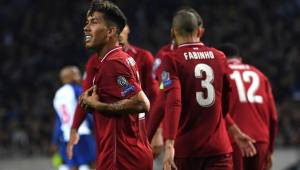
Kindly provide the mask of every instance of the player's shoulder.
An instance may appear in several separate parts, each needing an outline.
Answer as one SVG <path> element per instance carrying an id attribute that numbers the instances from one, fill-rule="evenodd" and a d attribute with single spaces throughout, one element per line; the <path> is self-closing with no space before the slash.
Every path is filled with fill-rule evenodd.
<path id="1" fill-rule="evenodd" d="M 214 47 L 209 46 L 205 46 L 207 49 L 213 52 L 215 56 L 225 59 L 226 59 L 226 55 L 221 51 L 218 49 Z"/>
<path id="2" fill-rule="evenodd" d="M 121 50 L 113 54 L 112 55 L 112 56 L 107 59 L 106 60 L 104 66 L 105 67 L 109 69 L 119 69 L 123 67 L 127 67 L 136 66 L 136 63 L 133 57 L 130 56 L 125 52 Z"/>
<path id="3" fill-rule="evenodd" d="M 89 58 L 89 60 L 92 60 L 97 59 L 97 53 L 92 53 Z"/>
<path id="4" fill-rule="evenodd" d="M 117 63 L 126 61 L 129 58 L 133 58 L 130 55 L 122 50 L 120 50 L 116 51 L 117 52 L 111 54 L 106 58 L 104 62 L 109 63 Z"/>
<path id="5" fill-rule="evenodd" d="M 74 91 L 72 85 L 70 84 L 65 84 L 59 88 L 56 92 L 55 94 L 55 98 L 61 98 L 63 96 L 67 97 L 72 96 L 74 95 Z"/>
<path id="6" fill-rule="evenodd" d="M 250 64 L 248 64 L 251 70 L 257 73 L 259 76 L 267 81 L 268 81 L 268 79 L 266 75 L 259 69 L 255 66 Z"/>
<path id="7" fill-rule="evenodd" d="M 161 47 L 158 52 L 166 52 L 174 50 L 173 46 L 171 45 L 173 44 L 168 43 L 170 44 L 166 44 Z"/>
<path id="8" fill-rule="evenodd" d="M 172 44 L 167 44 L 163 46 L 158 50 L 158 51 L 156 55 L 156 58 L 161 58 L 165 56 L 167 54 L 174 50 L 174 48 Z"/>
<path id="9" fill-rule="evenodd" d="M 88 59 L 88 62 L 95 62 L 96 61 L 98 57 L 97 58 L 97 53 L 93 53 L 93 55 L 92 53 Z"/>
<path id="10" fill-rule="evenodd" d="M 96 53 L 93 53 L 93 55 L 92 53 L 88 59 L 87 64 L 86 62 L 86 67 L 90 67 L 94 66 L 98 64 L 98 57 Z"/>
<path id="11" fill-rule="evenodd" d="M 139 47 L 138 47 L 134 45 L 130 44 L 129 50 L 133 51 L 131 52 L 139 56 L 147 58 L 151 57 L 151 58 L 153 57 L 151 52 L 149 50 Z"/>

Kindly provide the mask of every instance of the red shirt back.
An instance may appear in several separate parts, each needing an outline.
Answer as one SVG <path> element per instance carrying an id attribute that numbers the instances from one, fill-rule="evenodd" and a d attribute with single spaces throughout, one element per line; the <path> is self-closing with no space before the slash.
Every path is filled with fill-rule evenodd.
<path id="1" fill-rule="evenodd" d="M 198 156 L 196 157 L 209 156 L 230 153 L 232 150 L 224 122 L 222 106 L 227 104 L 222 102 L 224 93 L 229 93 L 228 71 L 226 59 L 223 53 L 213 48 L 206 47 L 201 42 L 181 45 L 162 60 L 163 67 L 162 78 L 163 86 L 165 93 L 175 89 L 178 93 L 173 95 L 172 98 L 178 99 L 177 104 L 181 101 L 181 111 L 179 116 L 178 125 L 169 125 L 174 123 L 169 121 L 178 116 L 173 114 L 175 112 L 168 112 L 168 108 L 174 107 L 169 105 L 167 100 L 165 117 L 164 122 L 165 126 L 164 131 L 165 138 L 169 139 L 176 138 L 175 143 L 175 157 L 189 157 Z M 177 126 L 179 128 L 172 129 Z"/>
<path id="2" fill-rule="evenodd" d="M 240 59 L 229 59 L 229 67 L 231 71 L 230 77 L 232 86 L 232 105 L 229 112 L 232 118 L 242 131 L 258 142 L 262 142 L 269 143 L 272 145 L 270 149 L 273 150 L 274 141 L 277 130 L 277 114 L 270 84 L 266 76 L 253 66 L 247 64 L 243 64 Z"/>

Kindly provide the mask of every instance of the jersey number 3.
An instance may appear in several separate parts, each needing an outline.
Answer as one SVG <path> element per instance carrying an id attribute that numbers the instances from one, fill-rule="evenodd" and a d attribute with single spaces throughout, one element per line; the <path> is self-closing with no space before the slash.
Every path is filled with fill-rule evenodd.
<path id="1" fill-rule="evenodd" d="M 205 64 L 197 64 L 195 67 L 194 71 L 195 73 L 195 77 L 198 78 L 202 79 L 204 75 L 204 73 L 206 74 L 206 78 L 203 80 L 201 80 L 201 87 L 206 89 L 207 91 L 207 95 L 205 98 L 204 93 L 205 92 L 199 91 L 201 92 L 196 92 L 196 99 L 198 104 L 203 107 L 208 107 L 214 104 L 215 100 L 215 90 L 213 85 L 212 84 L 214 80 L 214 74 L 213 70 L 209 65 Z"/>
<path id="2" fill-rule="evenodd" d="M 263 100 L 262 96 L 258 95 L 255 94 L 257 90 L 259 87 L 260 83 L 258 75 L 255 72 L 251 71 L 246 71 L 241 74 L 239 71 L 234 71 L 230 76 L 230 78 L 234 80 L 236 84 L 240 102 L 244 103 L 248 101 L 248 102 L 253 103 L 262 103 L 263 101 Z M 246 91 L 244 86 L 244 82 L 247 83 L 251 83 L 251 84 L 248 90 Z M 247 92 L 247 96 L 246 98 L 246 94 Z M 252 83 L 251 81 L 252 79 Z"/>

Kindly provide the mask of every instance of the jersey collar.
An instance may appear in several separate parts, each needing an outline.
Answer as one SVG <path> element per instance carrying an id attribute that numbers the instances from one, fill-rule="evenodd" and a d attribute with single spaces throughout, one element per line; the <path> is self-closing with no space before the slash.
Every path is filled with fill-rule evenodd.
<path id="1" fill-rule="evenodd" d="M 231 58 L 227 59 L 227 63 L 230 64 L 241 64 L 242 63 L 242 59 L 237 57 L 233 57 L 235 58 Z"/>
<path id="2" fill-rule="evenodd" d="M 106 53 L 102 59 L 101 60 L 102 63 L 107 57 L 108 56 L 112 53 L 118 50 L 122 49 L 122 47 L 121 46 L 117 46 L 115 47 Z"/>
<path id="3" fill-rule="evenodd" d="M 195 46 L 199 45 L 203 46 L 204 44 L 200 42 L 195 42 L 197 43 L 185 43 L 178 46 L 177 48 L 185 47 L 190 46 Z"/>

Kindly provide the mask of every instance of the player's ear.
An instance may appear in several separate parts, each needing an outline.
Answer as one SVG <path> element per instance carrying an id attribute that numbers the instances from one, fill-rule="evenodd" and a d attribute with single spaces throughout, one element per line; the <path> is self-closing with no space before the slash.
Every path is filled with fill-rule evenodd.
<path id="1" fill-rule="evenodd" d="M 203 27 L 199 27 L 197 33 L 198 31 L 197 35 L 200 39 L 204 34 L 205 30 Z"/>
<path id="2" fill-rule="evenodd" d="M 130 32 L 130 28 L 128 24 L 124 27 L 127 27 L 128 31 L 128 35 Z"/>
<path id="3" fill-rule="evenodd" d="M 108 30 L 108 37 L 112 37 L 116 35 L 117 33 L 117 27 L 111 26 L 113 27 L 109 27 Z"/>

